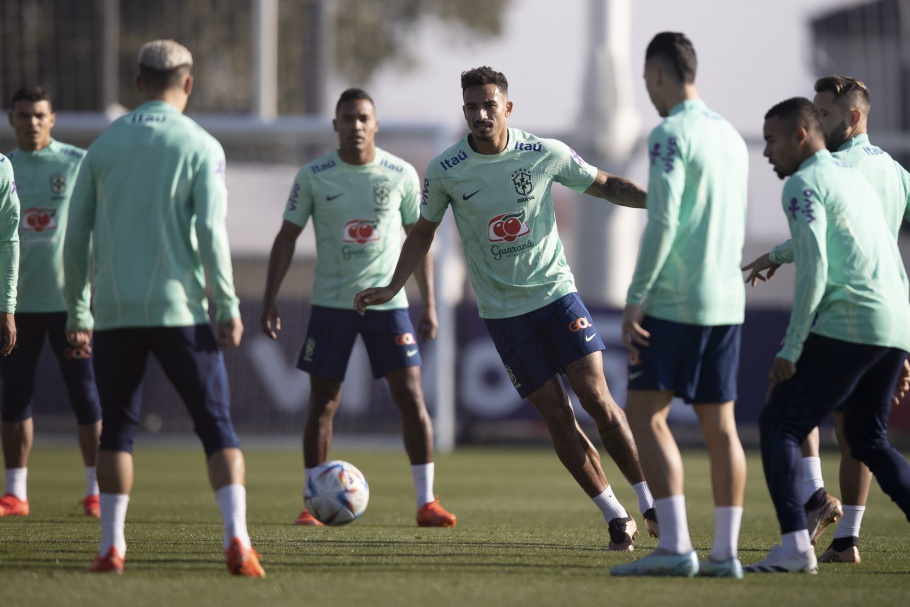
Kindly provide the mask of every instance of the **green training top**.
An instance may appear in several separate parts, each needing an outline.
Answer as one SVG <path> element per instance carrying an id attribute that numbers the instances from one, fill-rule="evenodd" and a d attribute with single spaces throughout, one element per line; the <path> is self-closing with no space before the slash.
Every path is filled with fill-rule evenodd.
<path id="1" fill-rule="evenodd" d="M 205 273 L 213 288 L 218 324 L 239 316 L 239 304 L 234 290 L 226 227 L 227 198 L 225 183 L 225 156 L 220 144 L 191 119 L 164 101 L 149 101 L 112 123 L 90 147 L 83 161 L 71 202 L 64 252 L 65 289 L 69 330 L 90 330 L 93 323 L 88 291 L 89 241 L 91 237 L 94 293 L 93 307 L 96 330 L 129 327 L 190 326 L 209 322 L 205 289 Z"/>
<path id="2" fill-rule="evenodd" d="M 19 239 L 18 232 L 20 208 L 13 168 L 7 158 L 0 153 L 0 312 L 15 313 L 16 309 L 19 260 Z"/>
<path id="3" fill-rule="evenodd" d="M 740 324 L 744 321 L 745 294 L 740 267 L 745 233 L 748 182 L 748 152 L 744 140 L 728 122 L 707 107 L 703 101 L 695 99 L 677 104 L 663 122 L 649 136 L 650 171 L 647 201 L 648 222 L 641 241 L 638 260 L 626 301 L 630 304 L 642 304 L 647 315 L 680 323 L 708 326 Z"/>
<path id="4" fill-rule="evenodd" d="M 477 154 L 471 149 L 467 136 L 431 161 L 426 171 L 422 196 L 421 214 L 429 221 L 440 222 L 450 204 L 461 237 L 466 262 L 476 297 L 480 316 L 484 318 L 504 318 L 513 317 L 541 308 L 576 289 L 557 230 L 551 192 L 552 185 L 555 181 L 582 193 L 596 180 L 597 168 L 586 164 L 571 148 L 558 140 L 538 138 L 526 132 L 510 128 L 508 143 L 503 151 L 494 155 Z"/>
<path id="5" fill-rule="evenodd" d="M 395 270 L 402 242 L 402 226 L 414 224 L 418 217 L 419 178 L 413 165 L 377 147 L 374 159 L 366 165 L 354 165 L 343 162 L 336 150 L 303 166 L 296 175 L 283 218 L 301 227 L 312 217 L 316 240 L 317 258 L 311 304 L 352 310 L 355 295 L 366 288 L 389 283 Z M 379 309 L 406 308 L 408 304 L 405 291 L 401 290 L 393 299 L 374 308 Z"/>
<path id="6" fill-rule="evenodd" d="M 30 152 L 17 148 L 8 155 L 15 171 L 18 191 L 22 208 L 19 228 L 20 242 L 20 261 L 17 311 L 39 313 L 65 311 L 63 264 L 63 247 L 70 199 L 85 150 L 52 139 L 49 145 L 37 152 Z"/>
<path id="7" fill-rule="evenodd" d="M 888 154 L 880 148 L 871 144 L 867 134 L 860 134 L 843 143 L 832 156 L 845 161 L 855 167 L 872 185 L 876 191 L 883 206 L 885 220 L 895 239 L 897 239 L 903 218 L 910 220 L 910 174 Z M 775 263 L 793 263 L 793 248 L 790 240 L 773 248 L 769 259 Z"/>
<path id="8" fill-rule="evenodd" d="M 885 220 L 875 189 L 852 167 L 823 149 L 805 160 L 783 187 L 782 204 L 791 232 L 796 268 L 794 303 L 784 345 L 778 356 L 797 363 L 809 332 L 848 342 L 910 350 L 910 300 L 901 258 L 895 239 L 885 237 Z M 869 199 L 873 204 L 860 204 Z"/>

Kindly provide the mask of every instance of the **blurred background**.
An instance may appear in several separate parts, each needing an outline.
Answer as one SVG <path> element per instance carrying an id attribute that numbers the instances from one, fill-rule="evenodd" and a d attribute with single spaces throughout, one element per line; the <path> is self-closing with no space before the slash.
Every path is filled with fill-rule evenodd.
<path id="1" fill-rule="evenodd" d="M 311 226 L 300 237 L 294 266 L 282 286 L 282 332 L 276 344 L 259 333 L 259 315 L 267 260 L 294 174 L 302 163 L 338 146 L 330 123 L 338 94 L 350 85 L 365 88 L 374 96 L 380 124 L 377 144 L 409 161 L 422 173 L 429 159 L 467 133 L 461 113 L 460 72 L 485 64 L 507 74 L 515 107 L 509 125 L 566 142 L 597 167 L 647 185 L 645 140 L 660 118 L 650 104 L 642 80 L 644 49 L 655 33 L 667 30 L 686 32 L 699 54 L 698 89 L 708 105 L 726 117 L 744 136 L 751 150 L 750 201 L 744 264 L 788 237 L 780 202 L 781 183 L 762 156 L 761 128 L 765 111 L 788 96 L 812 96 L 816 78 L 837 73 L 861 78 L 873 91 L 870 138 L 906 166 L 910 155 L 910 0 L 766 0 L 758 2 L 643 0 L 126 0 L 4 0 L 0 5 L 0 94 L 5 106 L 18 87 L 40 85 L 50 92 L 58 116 L 53 138 L 87 148 L 109 122 L 138 104 L 134 83 L 137 50 L 147 39 L 174 38 L 194 54 L 195 88 L 186 112 L 221 140 L 228 156 L 229 232 L 246 333 L 241 348 L 227 353 L 235 422 L 241 434 L 275 440 L 300 436 L 310 383 L 294 366 L 307 324 L 315 249 Z M 543 442 L 548 436 L 531 405 L 517 397 L 477 313 L 452 221 L 446 218 L 436 245 L 441 329 L 438 340 L 424 345 L 424 390 L 435 421 L 438 450 L 468 443 Z M 626 358 L 619 341 L 620 313 L 637 254 L 644 213 L 618 208 L 556 186 L 553 191 L 560 233 L 580 292 L 607 344 L 603 366 L 614 397 L 624 403 Z M 784 267 L 771 282 L 748 290 L 737 414 L 744 442 L 755 445 L 757 417 L 767 388 L 767 373 L 787 323 L 794 272 Z M 349 366 L 335 431 L 358 440 L 398 436 L 399 420 L 384 383 L 372 380 L 364 349 L 359 345 Z M 192 423 L 154 361 L 144 387 L 144 432 L 167 436 L 189 435 Z M 36 427 L 39 432 L 71 432 L 73 420 L 53 357 L 45 351 L 36 396 Z M 671 419 L 682 442 L 698 442 L 697 423 L 689 407 L 674 402 Z M 891 430 L 897 442 L 910 443 L 910 404 L 895 408 Z M 16 147 L 11 128 L 0 129 L 0 152 Z M 409 291 L 415 317 L 420 303 L 412 284 Z M 907 238 L 902 234 L 900 247 L 910 261 Z"/>

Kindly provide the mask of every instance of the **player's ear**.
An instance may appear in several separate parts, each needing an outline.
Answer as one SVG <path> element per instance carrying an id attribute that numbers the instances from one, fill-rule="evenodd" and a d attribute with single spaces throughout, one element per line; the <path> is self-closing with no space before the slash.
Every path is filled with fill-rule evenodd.
<path id="1" fill-rule="evenodd" d="M 850 126 L 856 126 L 860 121 L 862 117 L 862 112 L 858 109 L 855 108 L 850 111 Z"/>
<path id="2" fill-rule="evenodd" d="M 141 74 L 138 74 L 135 78 L 135 84 L 137 91 L 141 94 L 143 93 L 144 89 L 144 85 Z"/>
<path id="3" fill-rule="evenodd" d="M 333 130 L 336 132 L 338 132 L 337 125 L 337 119 L 333 119 L 332 122 Z"/>
<path id="4" fill-rule="evenodd" d="M 506 104 L 505 113 L 504 115 L 507 117 L 511 114 L 513 107 L 513 103 L 510 99 Z"/>
<path id="5" fill-rule="evenodd" d="M 194 80 L 192 74 L 189 74 L 184 82 L 183 89 L 186 95 L 189 96 L 192 91 Z"/>
<path id="6" fill-rule="evenodd" d="M 800 125 L 796 125 L 794 132 L 794 136 L 797 142 L 800 147 L 804 145 L 808 141 L 809 134 L 806 128 Z"/>

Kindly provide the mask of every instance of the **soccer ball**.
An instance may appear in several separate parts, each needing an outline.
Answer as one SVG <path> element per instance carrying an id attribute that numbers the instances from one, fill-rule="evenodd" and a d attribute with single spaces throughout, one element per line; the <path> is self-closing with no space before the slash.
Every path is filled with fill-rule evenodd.
<path id="1" fill-rule="evenodd" d="M 337 460 L 326 462 L 314 468 L 307 478 L 304 500 L 305 507 L 316 519 L 325 524 L 334 526 L 345 525 L 357 519 L 365 512 L 369 498 L 369 489 L 367 481 L 359 469 L 346 461 Z"/>

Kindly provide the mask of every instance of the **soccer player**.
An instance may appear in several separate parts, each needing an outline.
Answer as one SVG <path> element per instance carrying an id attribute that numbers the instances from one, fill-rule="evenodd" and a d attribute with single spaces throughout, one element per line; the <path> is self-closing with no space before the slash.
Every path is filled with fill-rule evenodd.
<path id="1" fill-rule="evenodd" d="M 576 290 L 557 231 L 551 194 L 554 181 L 623 206 L 644 208 L 645 192 L 633 183 L 590 166 L 565 144 L 506 126 L 513 109 L 505 75 L 485 66 L 461 74 L 463 113 L 471 133 L 430 162 L 424 178 L 420 216 L 405 241 L 389 286 L 366 289 L 356 296 L 355 305 L 362 315 L 368 307 L 391 301 L 427 254 L 447 208 L 452 207 L 479 309 L 516 391 L 536 407 L 548 427 L 559 459 L 601 511 L 609 526 L 610 550 L 630 551 L 638 532 L 636 523 L 616 498 L 601 467 L 599 453 L 579 426 L 559 374 L 564 372 L 584 408 L 594 420 L 606 449 L 635 491 L 650 534 L 659 534 L 651 499 L 625 415 L 610 395 L 603 373 L 602 354 L 603 342 Z"/>
<path id="2" fill-rule="evenodd" d="M 117 120 L 91 145 L 83 161 L 72 198 L 64 248 L 65 291 L 68 339 L 75 346 L 85 347 L 94 329 L 94 362 L 103 415 L 97 470 L 100 490 L 101 547 L 88 571 L 122 573 L 126 551 L 124 525 L 133 479 L 133 443 L 140 416 L 140 392 L 149 353 L 155 356 L 187 407 L 206 453 L 208 474 L 224 524 L 224 549 L 230 573 L 260 578 L 265 574 L 251 545 L 246 523 L 245 465 L 229 412 L 229 388 L 221 349 L 239 346 L 243 329 L 233 282 L 226 227 L 225 155 L 219 142 L 183 114 L 193 87 L 192 56 L 186 48 L 172 40 L 154 40 L 143 45 L 138 55 L 139 73 L 135 81 L 143 104 Z M 210 328 L 204 276 L 208 275 L 216 306 L 217 337 Z M 94 296 L 89 307 L 89 268 L 93 274 Z"/>
<path id="3" fill-rule="evenodd" d="M 53 140 L 50 134 L 55 122 L 51 99 L 42 88 L 22 88 L 14 94 L 10 104 L 9 121 L 15 132 L 18 147 L 8 155 L 18 176 L 17 187 L 20 201 L 25 207 L 20 224 L 20 261 L 17 308 L 17 327 L 20 339 L 10 356 L 0 359 L 0 373 L 3 379 L 2 414 L 2 437 L 7 489 L 0 501 L 0 516 L 30 514 L 27 493 L 27 465 L 34 435 L 32 408 L 36 369 L 46 336 L 57 359 L 78 425 L 78 442 L 85 468 L 86 488 L 82 505 L 85 516 L 99 517 L 100 511 L 95 467 L 101 426 L 101 409 L 93 372 L 90 345 L 75 348 L 66 341 L 66 306 L 63 296 L 63 244 L 70 198 L 84 153 L 83 149 Z"/>
<path id="4" fill-rule="evenodd" d="M 409 232 L 418 216 L 419 179 L 414 167 L 374 145 L 379 125 L 371 97 L 362 89 L 349 89 L 340 94 L 333 122 L 340 148 L 301 167 L 292 186 L 281 229 L 275 239 L 270 257 L 261 320 L 262 331 L 274 340 L 280 327 L 280 314 L 275 298 L 292 259 L 296 241 L 311 216 L 317 240 L 317 260 L 307 335 L 297 366 L 310 374 L 311 390 L 303 443 L 305 473 L 308 477 L 314 467 L 326 461 L 331 446 L 333 418 L 339 406 L 346 367 L 358 333 L 364 338 L 375 378 L 384 377 L 403 419 L 403 436 L 417 496 L 417 525 L 422 526 L 452 527 L 457 517 L 443 509 L 433 492 L 434 471 L 432 426 L 421 389 L 420 356 L 404 292 L 362 317 L 351 306 L 356 293 L 372 285 L 390 280 L 401 244 L 402 227 Z M 423 303 L 418 335 L 422 340 L 434 338 L 437 328 L 431 259 L 426 259 L 415 274 Z M 318 526 L 322 524 L 304 508 L 297 520 L 298 525 Z"/>
<path id="5" fill-rule="evenodd" d="M 748 177 L 748 154 L 745 142 L 732 126 L 700 100 L 695 84 L 697 59 L 692 43 L 683 33 L 663 32 L 656 35 L 646 48 L 644 78 L 650 99 L 664 121 L 649 136 L 650 171 L 647 202 L 648 218 L 623 317 L 622 339 L 630 354 L 627 414 L 652 492 L 661 531 L 657 550 L 639 560 L 612 568 L 612 575 L 645 575 L 742 577 L 742 567 L 737 555 L 746 473 L 745 455 L 735 425 L 734 409 L 744 308 L 744 289 L 739 268 L 745 231 Z M 715 510 L 715 535 L 710 557 L 699 563 L 689 535 L 684 494 L 683 461 L 667 420 L 674 395 L 692 405 L 698 417 L 709 454 Z"/>
<path id="6" fill-rule="evenodd" d="M 801 442 L 826 414 L 843 404 L 843 430 L 853 456 L 867 465 L 887 495 L 910 516 L 910 464 L 888 443 L 887 428 L 894 387 L 910 347 L 910 308 L 908 284 L 895 238 L 883 237 L 887 227 L 882 203 L 872 185 L 847 163 L 833 157 L 826 148 L 823 122 L 818 108 L 805 98 L 793 98 L 777 104 L 766 114 L 763 131 L 766 144 L 764 153 L 781 179 L 789 177 L 783 189 L 782 206 L 790 228 L 796 272 L 793 309 L 783 345 L 772 366 L 769 377 L 773 385 L 760 416 L 761 449 L 765 476 L 781 528 L 782 542 L 764 559 L 743 569 L 755 573 L 792 572 L 818 573 L 817 559 L 810 541 L 805 509 L 798 492 L 798 464 Z"/>
<path id="7" fill-rule="evenodd" d="M 10 162 L 4 155 L 0 154 L 0 355 L 9 356 L 17 342 L 15 318 L 19 262 L 19 239 L 18 232 L 20 212 L 20 206 L 13 169 Z"/>
<path id="8" fill-rule="evenodd" d="M 880 148 L 870 142 L 867 132 L 868 117 L 871 105 L 871 95 L 867 85 L 854 78 L 839 76 L 827 76 L 816 81 L 814 104 L 819 108 L 827 147 L 834 157 L 852 165 L 872 184 L 882 204 L 888 228 L 896 241 L 903 218 L 910 217 L 910 173 Z M 835 431 L 841 455 L 840 481 L 843 503 L 826 493 L 822 479 L 817 428 L 811 432 L 804 443 L 800 486 L 801 498 L 806 505 L 808 527 L 813 546 L 826 527 L 842 515 L 833 540 L 819 558 L 819 562 L 839 562 L 860 563 L 858 539 L 872 476 L 868 468 L 852 456 L 844 435 L 842 406 L 834 410 Z M 772 276 L 780 264 L 793 262 L 793 245 L 789 240 L 742 268 L 751 271 L 746 281 L 755 284 Z M 909 367 L 906 361 L 896 388 L 896 403 L 904 395 Z"/>

